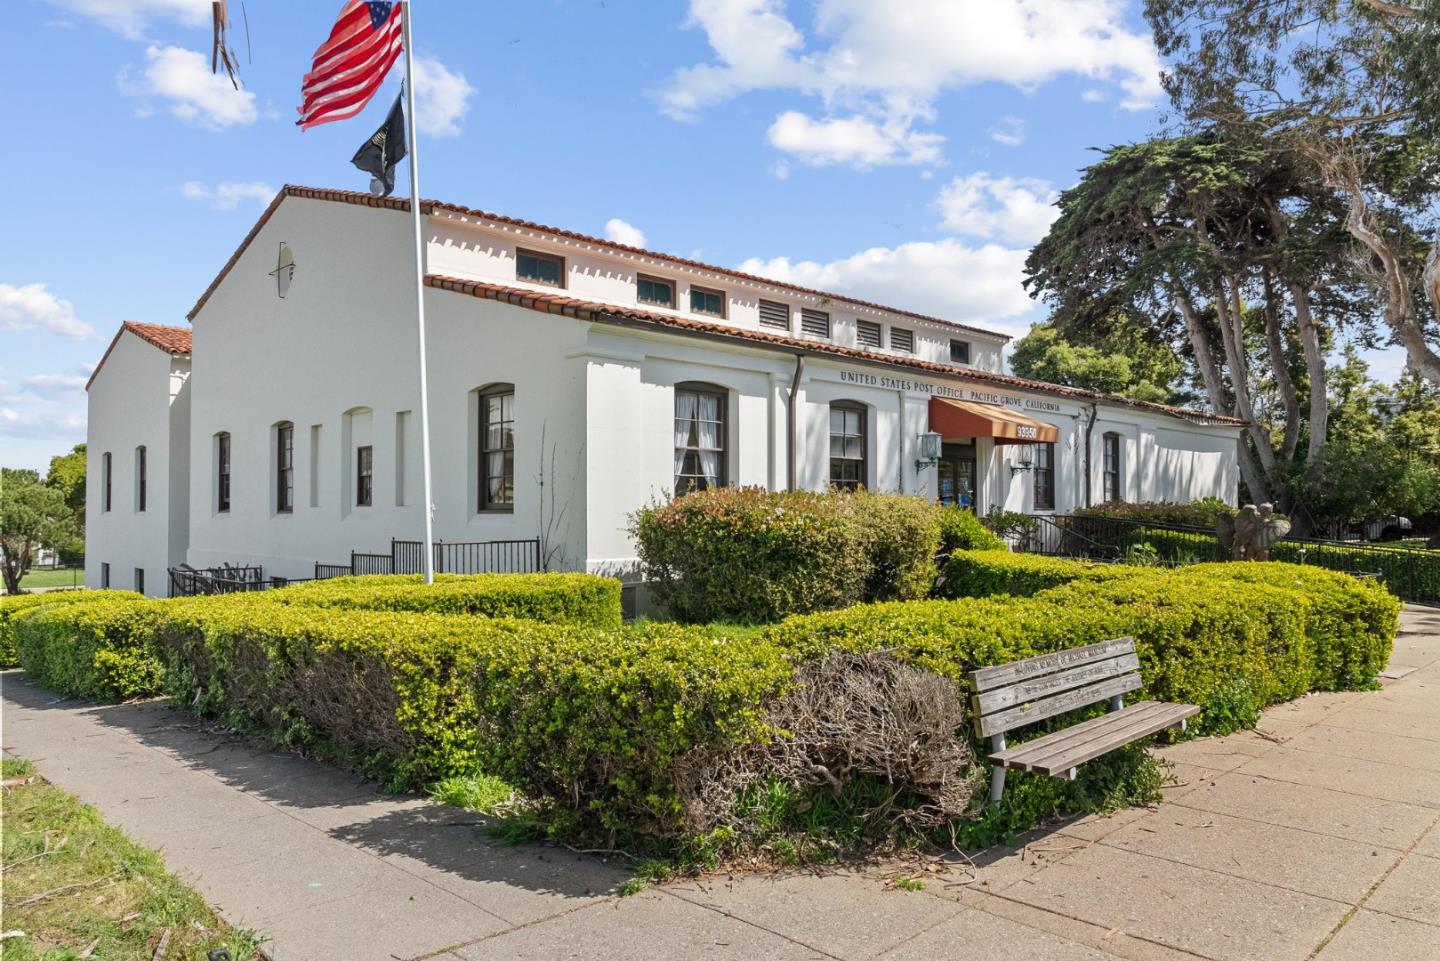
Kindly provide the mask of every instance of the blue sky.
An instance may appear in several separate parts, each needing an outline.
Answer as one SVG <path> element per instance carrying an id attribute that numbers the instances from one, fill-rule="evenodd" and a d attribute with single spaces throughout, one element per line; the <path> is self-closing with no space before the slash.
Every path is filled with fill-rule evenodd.
<path id="1" fill-rule="evenodd" d="M 515 4 L 419 0 L 415 17 L 423 194 L 1017 333 L 1044 315 L 1018 287 L 1024 252 L 1044 231 L 1055 191 L 1072 184 L 1094 148 L 1145 137 L 1158 123 L 1157 59 L 1134 0 L 675 0 L 544 0 Z M 293 125 L 301 76 L 341 7 L 340 0 L 244 0 L 230 3 L 243 90 L 209 75 L 209 0 L 12 0 L 0 80 L 8 92 L 4 226 L 0 233 L 0 464 L 39 467 L 84 437 L 84 380 L 122 319 L 183 326 L 186 313 L 280 185 L 290 183 L 364 190 L 369 180 L 347 161 L 388 110 L 401 69 L 361 116 L 301 133 Z M 1395 376 L 1401 361 L 1394 350 L 1374 356 L 1377 375 Z"/>

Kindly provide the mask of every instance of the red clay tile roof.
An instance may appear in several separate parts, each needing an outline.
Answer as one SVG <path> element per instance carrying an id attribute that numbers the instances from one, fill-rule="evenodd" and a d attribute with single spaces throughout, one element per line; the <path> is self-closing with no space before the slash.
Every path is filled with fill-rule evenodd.
<path id="1" fill-rule="evenodd" d="M 1206 411 L 1135 400 L 1131 398 L 911 358 L 893 356 L 817 341 L 807 341 L 772 333 L 631 308 L 581 300 L 570 297 L 433 274 L 425 277 L 426 286 L 591 322 L 662 328 L 745 344 L 756 344 L 793 351 L 837 356 L 875 364 L 918 370 L 958 379 L 1032 391 L 1086 402 L 1093 401 L 1166 414 L 1204 425 L 1243 426 L 1243 420 Z"/>
<path id="2" fill-rule="evenodd" d="M 85 385 L 87 391 L 118 342 L 122 334 L 129 331 L 147 343 L 173 355 L 187 355 L 191 353 L 192 335 L 191 329 L 128 321 L 124 321 Z"/>
<path id="3" fill-rule="evenodd" d="M 440 211 L 536 231 L 584 243 L 651 258 L 686 267 L 718 273 L 746 281 L 926 321 L 1007 341 L 1012 339 L 1006 334 L 933 316 L 883 305 L 832 292 L 821 291 L 677 256 L 622 244 L 605 239 L 512 217 L 433 200 L 421 200 L 422 212 L 428 215 Z M 409 211 L 409 199 L 393 197 L 380 197 L 358 192 L 287 185 L 279 192 L 186 317 L 192 320 L 284 198 L 290 196 L 403 211 Z"/>

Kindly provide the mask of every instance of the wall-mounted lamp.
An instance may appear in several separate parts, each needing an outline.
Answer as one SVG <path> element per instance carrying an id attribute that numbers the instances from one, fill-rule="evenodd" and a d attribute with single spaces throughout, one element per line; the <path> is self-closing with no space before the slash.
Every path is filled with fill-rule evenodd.
<path id="1" fill-rule="evenodd" d="M 1019 445 L 1015 459 L 1010 462 L 1009 466 L 1013 474 L 1034 469 L 1034 454 L 1032 445 L 1028 444 Z"/>
<path id="2" fill-rule="evenodd" d="M 942 450 L 942 438 L 940 434 L 935 432 L 923 432 L 917 435 L 917 444 L 918 456 L 916 462 L 916 471 L 921 471 L 936 464 L 940 458 Z"/>

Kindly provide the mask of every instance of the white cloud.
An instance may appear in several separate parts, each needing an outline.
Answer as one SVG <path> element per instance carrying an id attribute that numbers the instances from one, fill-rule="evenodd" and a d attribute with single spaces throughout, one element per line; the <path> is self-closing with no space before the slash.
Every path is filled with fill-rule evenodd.
<path id="1" fill-rule="evenodd" d="M 1059 195 L 1049 182 L 1032 178 L 992 177 L 984 171 L 954 179 L 941 190 L 936 202 L 942 217 L 942 227 L 955 233 L 1018 244 L 1030 245 L 1042 238 L 1058 214 L 1054 205 Z"/>
<path id="2" fill-rule="evenodd" d="M 45 396 L 51 396 L 76 390 L 83 389 L 88 379 L 86 375 L 78 374 L 43 373 L 26 376 L 22 378 L 22 384 L 35 393 Z"/>
<path id="3" fill-rule="evenodd" d="M 210 0 L 50 0 L 56 5 L 94 20 L 111 30 L 133 39 L 142 39 L 147 25 L 153 20 L 171 20 L 187 27 L 199 27 L 209 25 L 212 19 L 212 5 Z"/>
<path id="4" fill-rule="evenodd" d="M 604 234 L 605 238 L 613 242 L 630 246 L 642 248 L 646 246 L 646 237 L 643 231 L 620 218 L 611 218 L 606 222 Z"/>
<path id="5" fill-rule="evenodd" d="M 1081 98 L 1084 102 L 1091 103 L 1097 103 L 1104 102 L 1108 97 L 1107 93 L 1103 90 L 1096 88 L 1090 88 L 1082 92 Z"/>
<path id="6" fill-rule="evenodd" d="M 940 145 L 945 141 L 941 135 L 915 132 L 907 120 L 877 121 L 858 115 L 815 120 L 797 111 L 788 111 L 779 115 L 768 131 L 769 142 L 775 147 L 812 166 L 845 165 L 863 169 L 879 165 L 937 163 L 940 159 Z"/>
<path id="7" fill-rule="evenodd" d="M 889 124 L 915 138 L 914 123 L 933 118 L 936 100 L 947 91 L 994 81 L 1029 90 L 1063 75 L 1118 88 L 1122 107 L 1135 110 L 1159 102 L 1161 64 L 1149 35 L 1126 24 L 1126 0 L 819 0 L 815 0 L 812 36 L 808 37 L 787 18 L 784 0 L 691 0 L 689 25 L 704 30 L 714 54 L 714 61 L 678 69 L 660 95 L 661 109 L 677 119 L 691 119 L 702 109 L 752 90 L 784 89 L 821 99 L 826 117 L 853 115 L 867 118 L 882 131 Z"/>
<path id="8" fill-rule="evenodd" d="M 251 124 L 258 118 L 254 93 L 235 89 L 227 77 L 211 73 L 208 60 L 200 53 L 179 47 L 150 45 L 146 51 L 147 64 L 139 81 L 131 81 L 128 68 L 121 73 L 120 86 L 123 92 L 142 98 L 156 97 L 168 101 L 170 113 L 182 120 L 215 129 L 237 124 Z"/>
<path id="9" fill-rule="evenodd" d="M 893 248 L 875 247 L 838 260 L 822 263 L 811 261 L 794 262 L 784 257 L 770 259 L 752 258 L 739 265 L 739 270 L 802 286 L 832 291 L 952 320 L 997 326 L 994 321 L 1017 316 L 1033 307 L 1021 284 L 1026 251 L 989 244 L 977 248 L 949 238 L 934 242 L 910 242 Z"/>
<path id="10" fill-rule="evenodd" d="M 477 92 L 460 72 L 449 70 L 436 58 L 417 56 L 414 61 L 415 75 L 416 125 L 419 131 L 435 136 L 446 137 L 458 136 L 461 131 L 460 125 L 469 108 L 469 100 Z"/>
<path id="11" fill-rule="evenodd" d="M 1022 145 L 1025 141 L 1025 121 L 1020 117 L 1013 115 L 1007 115 L 989 131 L 991 139 L 1006 146 L 1017 147 Z"/>
<path id="12" fill-rule="evenodd" d="M 83 439 L 86 425 L 86 415 L 80 411 L 36 410 L 18 410 L 8 407 L 0 407 L 0 435 L 17 438 L 24 438 L 68 442 Z"/>
<path id="13" fill-rule="evenodd" d="M 224 182 L 216 184 L 213 188 L 199 181 L 186 181 L 181 188 L 181 193 L 185 198 L 208 203 L 213 209 L 229 211 L 234 210 L 245 200 L 253 201 L 263 206 L 269 203 L 277 192 L 275 188 L 263 182 Z"/>
<path id="14" fill-rule="evenodd" d="M 38 283 L 18 286 L 0 282 L 0 330 L 9 331 L 41 330 L 62 335 L 73 340 L 87 340 L 95 337 L 94 327 L 77 317 L 72 303 L 57 297 L 46 289 L 46 285 Z"/>

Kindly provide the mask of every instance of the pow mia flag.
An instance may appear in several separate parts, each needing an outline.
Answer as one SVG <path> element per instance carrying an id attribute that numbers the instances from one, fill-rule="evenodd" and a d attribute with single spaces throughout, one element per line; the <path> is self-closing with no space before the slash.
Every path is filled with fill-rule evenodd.
<path id="1" fill-rule="evenodd" d="M 395 183 L 395 166 L 406 156 L 407 150 L 401 95 L 397 95 L 395 102 L 381 127 L 361 146 L 352 159 L 352 163 L 361 170 L 372 174 L 370 189 L 373 194 L 387 196 L 392 193 Z"/>

